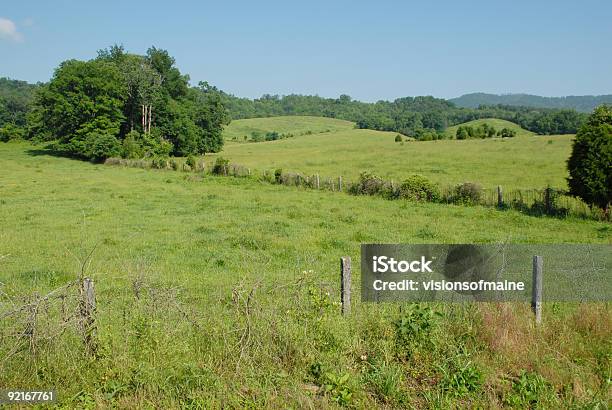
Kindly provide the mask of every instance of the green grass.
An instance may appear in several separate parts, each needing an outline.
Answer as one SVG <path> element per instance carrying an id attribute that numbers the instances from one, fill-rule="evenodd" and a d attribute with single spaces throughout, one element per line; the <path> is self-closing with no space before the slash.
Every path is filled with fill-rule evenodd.
<path id="1" fill-rule="evenodd" d="M 407 339 L 397 338 L 398 305 L 371 305 L 358 302 L 360 243 L 572 242 L 611 243 L 609 224 L 595 221 L 529 217 L 513 211 L 396 201 L 272 185 L 248 178 L 200 177 L 190 173 L 111 167 L 44 155 L 26 143 L 0 144 L 0 256 L 0 311 L 25 302 L 24 295 L 34 291 L 41 295 L 76 278 L 82 258 L 97 245 L 87 272 L 96 282 L 99 349 L 95 358 L 87 355 L 74 326 L 55 336 L 61 325 L 52 307 L 61 305 L 59 299 L 49 302 L 51 308 L 40 309 L 32 352 L 28 347 L 4 356 L 20 339 L 7 336 L 11 329 L 22 333 L 21 321 L 0 318 L 0 386 L 56 389 L 62 407 L 170 408 L 185 407 L 227 408 L 332 407 L 344 404 L 360 408 L 386 407 L 495 407 L 507 402 L 524 408 L 534 390 L 540 406 L 552 408 L 603 403 L 609 398 L 610 307 L 606 306 L 544 306 L 544 325 L 534 330 L 528 305 L 427 305 L 443 315 Z M 338 312 L 338 259 L 346 254 L 353 258 L 355 299 L 351 317 L 343 319 Z M 17 317 L 27 321 L 28 310 Z"/>
<path id="2" fill-rule="evenodd" d="M 481 183 L 485 188 L 500 185 L 505 189 L 520 189 L 543 188 L 549 184 L 554 187 L 565 188 L 567 175 L 566 162 L 571 151 L 572 136 L 536 136 L 507 139 L 496 138 L 481 140 L 448 140 L 398 143 L 394 142 L 396 133 L 354 129 L 313 135 L 276 141 L 245 144 L 228 144 L 220 154 L 235 163 L 259 170 L 281 168 L 287 171 L 293 171 L 332 177 L 341 176 L 354 181 L 362 171 L 371 171 L 387 179 L 401 180 L 413 173 L 421 174 L 442 186 L 469 181 Z"/>
<path id="3" fill-rule="evenodd" d="M 234 120 L 225 128 L 223 135 L 226 140 L 231 140 L 235 137 L 237 142 L 244 142 L 244 136 L 251 137 L 251 133 L 258 132 L 263 134 L 274 131 L 280 134 L 285 134 L 290 133 L 296 136 L 306 135 L 308 133 L 316 134 L 346 130 L 354 128 L 354 123 L 348 121 L 329 118 L 308 116 L 283 116 L 275 117 Z"/>
<path id="4" fill-rule="evenodd" d="M 486 119 L 480 119 L 471 121 L 450 127 L 447 128 L 445 132 L 447 135 L 453 138 L 455 137 L 457 130 L 460 126 L 470 126 L 475 128 L 485 123 L 494 127 L 498 132 L 504 128 L 508 128 L 517 132 L 517 136 L 534 136 L 535 133 L 524 129 L 517 124 L 506 120 L 493 118 L 488 118 Z"/>

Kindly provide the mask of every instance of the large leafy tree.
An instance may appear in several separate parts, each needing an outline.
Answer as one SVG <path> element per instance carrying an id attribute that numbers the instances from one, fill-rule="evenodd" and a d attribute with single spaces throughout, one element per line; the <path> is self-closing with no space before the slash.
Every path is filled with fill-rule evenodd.
<path id="1" fill-rule="evenodd" d="M 604 106 L 597 107 L 588 119 L 586 124 L 580 129 L 576 136 L 568 163 L 569 176 L 568 183 L 572 194 L 579 197 L 589 204 L 608 210 L 612 202 L 612 106 Z"/>
<path id="2" fill-rule="evenodd" d="M 74 154 L 89 157 L 87 143 L 92 141 L 93 135 L 103 135 L 105 140 L 113 142 L 109 137 L 116 138 L 119 133 L 120 127 L 125 118 L 122 111 L 125 93 L 125 89 L 121 75 L 116 65 L 102 61 L 86 61 L 69 60 L 60 64 L 50 82 L 37 93 L 34 104 L 35 108 L 30 121 L 30 131 L 47 139 L 55 139 L 59 141 L 59 147 Z"/>
<path id="3" fill-rule="evenodd" d="M 30 135 L 49 140 L 58 140 L 58 147 L 72 154 L 92 159 L 99 159 L 120 154 L 130 158 L 139 155 L 166 155 L 170 153 L 178 155 L 200 154 L 219 151 L 224 143 L 221 134 L 223 126 L 230 121 L 221 99 L 220 92 L 213 87 L 189 87 L 189 77 L 180 73 L 173 59 L 167 51 L 151 47 L 144 56 L 127 53 L 122 46 L 113 46 L 107 49 L 100 50 L 96 59 L 87 62 L 72 60 L 62 63 L 49 84 L 41 89 L 36 98 L 33 109 L 29 116 Z"/>

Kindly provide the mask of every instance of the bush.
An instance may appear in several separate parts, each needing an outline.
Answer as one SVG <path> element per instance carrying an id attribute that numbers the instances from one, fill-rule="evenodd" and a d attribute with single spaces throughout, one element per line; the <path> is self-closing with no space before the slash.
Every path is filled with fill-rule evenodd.
<path id="1" fill-rule="evenodd" d="M 499 133 L 499 135 L 503 138 L 511 138 L 516 136 L 517 135 L 516 131 L 508 128 L 503 128 Z"/>
<path id="2" fill-rule="evenodd" d="M 397 134 L 394 141 L 397 142 L 402 142 L 402 136 L 399 134 Z"/>
<path id="3" fill-rule="evenodd" d="M 270 132 L 267 132 L 265 138 L 266 141 L 272 141 L 280 139 L 278 132 L 274 131 Z"/>
<path id="4" fill-rule="evenodd" d="M 384 180 L 377 176 L 368 172 L 363 171 L 360 175 L 358 182 L 355 183 L 350 186 L 348 192 L 354 195 L 381 195 L 385 193 L 388 189 L 387 185 Z"/>
<path id="5" fill-rule="evenodd" d="M 117 139 L 112 135 L 107 133 L 90 132 L 87 135 L 83 145 L 83 150 L 82 152 L 86 157 L 95 161 L 101 161 L 107 158 L 120 155 L 121 151 L 121 145 Z"/>
<path id="6" fill-rule="evenodd" d="M 13 140 L 19 140 L 25 138 L 25 130 L 22 128 L 12 124 L 6 124 L 0 128 L 0 142 L 7 142 Z"/>
<path id="7" fill-rule="evenodd" d="M 187 158 L 186 161 L 186 165 L 190 167 L 191 170 L 195 170 L 196 168 L 196 160 L 194 156 L 190 154 Z"/>
<path id="8" fill-rule="evenodd" d="M 397 194 L 398 198 L 420 201 L 437 201 L 440 197 L 440 193 L 438 187 L 425 177 L 420 175 L 415 174 L 404 180 L 399 187 Z"/>
<path id="9" fill-rule="evenodd" d="M 228 173 L 229 164 L 229 160 L 225 159 L 222 157 L 217 157 L 217 158 L 213 167 L 212 173 L 216 175 L 227 175 Z"/>
<path id="10" fill-rule="evenodd" d="M 274 181 L 279 184 L 283 183 L 282 182 L 282 179 L 283 173 L 282 169 L 276 169 L 274 172 Z"/>
<path id="11" fill-rule="evenodd" d="M 572 146 L 572 152 L 567 164 L 569 173 L 568 183 L 571 194 L 580 198 L 590 205 L 605 209 L 609 209 L 612 202 L 612 158 L 612 106 L 603 105 L 597 108 L 589 118 L 587 122 L 578 132 Z"/>
<path id="12" fill-rule="evenodd" d="M 451 202 L 457 203 L 468 204 L 477 204 L 481 202 L 483 192 L 482 188 L 479 184 L 470 182 L 465 182 L 454 187 Z"/>
<path id="13" fill-rule="evenodd" d="M 165 169 L 169 167 L 168 159 L 164 157 L 157 156 L 152 159 L 151 164 L 152 168 L 161 169 Z"/>
<path id="14" fill-rule="evenodd" d="M 131 159 L 142 158 L 144 153 L 143 148 L 141 142 L 141 134 L 137 131 L 133 130 L 127 134 L 122 144 L 122 148 L 121 157 Z"/>

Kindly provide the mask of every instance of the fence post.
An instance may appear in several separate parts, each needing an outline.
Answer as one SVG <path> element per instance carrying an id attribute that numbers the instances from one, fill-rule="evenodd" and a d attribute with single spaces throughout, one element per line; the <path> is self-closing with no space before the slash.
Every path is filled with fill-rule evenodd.
<path id="1" fill-rule="evenodd" d="M 350 313 L 351 297 L 351 258 L 347 256 L 341 258 L 341 297 L 342 315 L 346 316 Z"/>
<path id="2" fill-rule="evenodd" d="M 532 301 L 531 305 L 535 315 L 536 324 L 540 324 L 542 320 L 542 307 L 543 269 L 543 260 L 541 256 L 533 256 L 533 273 L 532 296 Z"/>
<path id="3" fill-rule="evenodd" d="M 502 208 L 503 206 L 503 194 L 502 187 L 498 185 L 497 188 L 497 204 L 498 208 Z"/>
<path id="4" fill-rule="evenodd" d="M 316 189 L 319 190 L 320 188 L 320 179 L 318 174 L 316 174 Z"/>
<path id="5" fill-rule="evenodd" d="M 342 189 L 342 176 L 340 176 L 338 178 L 339 190 L 341 193 Z"/>
<path id="6" fill-rule="evenodd" d="M 95 321 L 96 302 L 94 284 L 93 280 L 89 278 L 84 278 L 82 283 L 81 292 L 81 306 L 80 311 L 84 342 L 87 348 L 93 353 L 96 349 L 96 337 L 97 331 Z"/>

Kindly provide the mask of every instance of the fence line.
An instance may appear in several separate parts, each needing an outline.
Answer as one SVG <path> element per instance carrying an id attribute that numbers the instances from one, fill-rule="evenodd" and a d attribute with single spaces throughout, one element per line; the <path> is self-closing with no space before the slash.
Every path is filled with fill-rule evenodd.
<path id="1" fill-rule="evenodd" d="M 566 190 L 556 188 L 504 190 L 502 186 L 497 186 L 493 188 L 483 188 L 474 183 L 438 186 L 440 196 L 434 202 L 438 202 L 450 204 L 477 205 L 505 209 L 514 209 L 531 215 L 573 216 L 603 220 L 606 216 L 600 210 L 592 208 L 579 199 L 570 195 Z M 286 172 L 279 169 L 273 170 L 265 169 L 259 172 L 247 167 L 227 161 L 220 163 L 198 161 L 193 168 L 176 159 L 133 160 L 117 158 L 109 158 L 104 164 L 143 168 L 164 169 L 172 169 L 178 171 L 246 178 L 253 178 L 275 184 L 299 187 L 303 187 L 309 189 L 351 193 L 351 189 L 357 181 L 352 181 L 341 176 L 335 177 L 323 177 L 318 174 L 311 175 L 295 172 Z M 388 181 L 380 180 L 381 188 L 387 192 L 390 199 L 394 198 L 401 184 Z M 476 192 L 475 197 L 467 198 L 457 195 L 458 186 L 473 186 Z"/>

